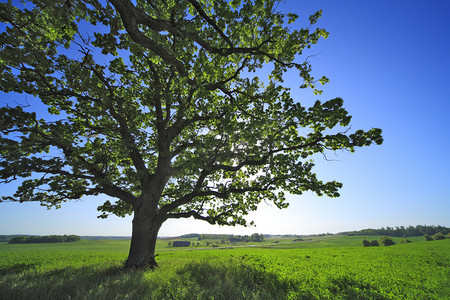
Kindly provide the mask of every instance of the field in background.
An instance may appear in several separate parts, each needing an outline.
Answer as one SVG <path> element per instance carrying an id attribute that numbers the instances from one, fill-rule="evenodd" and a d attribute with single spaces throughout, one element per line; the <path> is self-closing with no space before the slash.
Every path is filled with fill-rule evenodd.
<path id="1" fill-rule="evenodd" d="M 226 249 L 202 250 L 196 247 L 175 250 L 167 246 L 169 240 L 158 240 L 159 255 L 157 259 L 160 266 L 154 270 L 143 270 L 125 271 L 122 266 L 128 252 L 129 240 L 120 240 L 81 241 L 76 243 L 46 244 L 13 244 L 0 243 L 0 299 L 197 299 L 450 299 L 450 239 L 426 242 L 421 238 L 408 238 L 413 243 L 382 247 L 362 247 L 362 238 L 370 240 L 378 238 L 373 236 L 360 237 L 316 237 L 311 240 L 293 243 L 291 239 L 275 238 L 255 247 Z M 394 238 L 397 243 L 404 239 Z"/>

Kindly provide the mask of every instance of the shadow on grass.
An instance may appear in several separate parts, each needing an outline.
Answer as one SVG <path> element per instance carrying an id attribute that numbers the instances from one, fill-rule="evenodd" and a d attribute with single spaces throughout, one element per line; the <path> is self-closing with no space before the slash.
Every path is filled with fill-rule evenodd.
<path id="1" fill-rule="evenodd" d="M 373 299 L 380 300 L 391 299 L 384 296 L 374 287 L 368 283 L 362 282 L 355 279 L 349 276 L 340 276 L 342 277 L 335 278 L 330 281 L 330 285 L 329 290 L 331 294 L 342 297 L 345 299 Z"/>
<path id="2" fill-rule="evenodd" d="M 194 261 L 178 265 L 164 266 L 151 270 L 125 270 L 121 265 L 105 266 L 70 267 L 43 271 L 32 269 L 32 266 L 19 264 L 6 270 L 0 270 L 4 276 L 0 277 L 0 299 L 178 299 L 314 299 L 329 298 L 352 299 L 385 299 L 369 286 L 365 286 L 350 278 L 342 278 L 331 281 L 328 287 L 319 287 L 313 278 L 308 282 L 301 282 L 292 278 L 281 278 L 276 274 L 249 264 L 241 264 L 231 261 L 227 263 L 223 262 Z"/>
<path id="3" fill-rule="evenodd" d="M 24 272 L 35 268 L 37 266 L 34 264 L 19 263 L 14 265 L 0 268 L 0 276 L 4 276 L 8 274 L 14 274 Z"/>
<path id="4" fill-rule="evenodd" d="M 0 279 L 0 299 L 108 299 L 120 299 L 119 295 L 130 296 L 134 295 L 133 286 L 135 281 L 142 277 L 142 272 L 125 272 L 122 267 L 118 266 L 105 268 L 89 267 L 69 267 L 44 271 L 30 268 L 19 268 L 14 266 L 0 272 L 5 274 Z"/>
<path id="5" fill-rule="evenodd" d="M 228 265 L 207 263 L 208 262 L 193 262 L 187 264 L 178 270 L 177 274 L 181 278 L 185 278 L 189 285 L 189 289 L 184 295 L 194 292 L 199 299 L 287 299 L 293 295 L 294 291 L 290 282 L 279 278 L 277 274 L 271 273 L 250 265 L 229 263 Z M 312 294 L 303 291 L 301 299 L 312 299 Z M 187 296 L 185 299 L 192 299 Z M 173 294 L 171 296 L 177 296 Z"/>

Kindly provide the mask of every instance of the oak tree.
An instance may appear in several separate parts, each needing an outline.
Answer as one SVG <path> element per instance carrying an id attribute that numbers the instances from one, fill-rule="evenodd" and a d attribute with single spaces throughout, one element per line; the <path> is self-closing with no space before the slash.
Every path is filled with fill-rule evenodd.
<path id="1" fill-rule="evenodd" d="M 341 183 L 320 181 L 314 172 L 311 155 L 342 149 L 352 151 L 358 147 L 382 143 L 381 129 L 350 131 L 350 117 L 343 107 L 343 99 L 336 98 L 305 108 L 283 83 L 287 71 L 296 70 L 300 86 L 320 94 L 315 84 L 328 82 L 327 77 L 313 78 L 309 61 L 301 56 L 303 51 L 329 34 L 315 25 L 321 14 L 321 10 L 310 16 L 305 28 L 299 27 L 296 14 L 277 12 L 278 2 L 273 0 L 107 0 L 33 0 L 19 3 L 0 3 L 1 32 L 0 37 L 0 90 L 5 93 L 15 92 L 34 96 L 19 103 L 3 102 L 0 111 L 0 180 L 5 184 L 21 178 L 15 195 L 2 195 L 2 201 L 37 201 L 49 207 L 59 207 L 63 202 L 89 195 L 106 195 L 115 200 L 107 201 L 98 208 L 103 218 L 111 214 L 119 216 L 134 215 L 130 250 L 126 267 L 155 266 L 155 243 L 160 226 L 168 219 L 193 218 L 221 225 L 248 225 L 245 216 L 256 208 L 262 200 L 274 203 L 279 208 L 287 207 L 284 193 L 301 194 L 306 191 L 337 198 Z"/>

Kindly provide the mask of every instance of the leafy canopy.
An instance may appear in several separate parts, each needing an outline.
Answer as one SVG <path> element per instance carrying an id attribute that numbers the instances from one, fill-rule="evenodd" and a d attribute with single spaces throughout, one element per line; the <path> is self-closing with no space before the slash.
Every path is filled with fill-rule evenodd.
<path id="1" fill-rule="evenodd" d="M 246 224 L 244 216 L 263 200 L 271 201 L 280 208 L 286 207 L 284 191 L 299 195 L 306 191 L 337 198 L 340 183 L 319 181 L 313 170 L 314 163 L 306 158 L 314 154 L 342 149 L 352 151 L 358 147 L 382 143 L 381 129 L 349 131 L 350 116 L 342 106 L 344 100 L 337 98 L 305 108 L 282 83 L 286 72 L 292 69 L 298 72 L 299 85 L 320 95 L 315 83 L 327 83 L 327 77 L 317 79 L 312 76 L 310 62 L 299 58 L 303 51 L 329 34 L 314 25 L 321 15 L 321 10 L 310 17 L 308 27 L 299 28 L 296 14 L 283 14 L 276 11 L 277 1 L 200 0 L 160 1 L 32 0 L 16 6 L 11 2 L 0 3 L 0 19 L 3 24 L 0 36 L 0 90 L 6 93 L 15 92 L 36 96 L 28 102 L 13 108 L 9 102 L 0 107 L 0 178 L 3 184 L 24 177 L 14 196 L 2 196 L 3 201 L 38 201 L 49 207 L 59 207 L 62 202 L 90 195 L 104 194 L 115 198 L 117 202 L 106 201 L 99 209 L 105 218 L 110 212 L 122 217 L 147 202 L 161 219 L 191 217 L 219 224 Z M 270 72 L 268 78 L 258 78 L 261 68 Z M 37 109 L 36 100 L 44 105 L 49 115 Z"/>

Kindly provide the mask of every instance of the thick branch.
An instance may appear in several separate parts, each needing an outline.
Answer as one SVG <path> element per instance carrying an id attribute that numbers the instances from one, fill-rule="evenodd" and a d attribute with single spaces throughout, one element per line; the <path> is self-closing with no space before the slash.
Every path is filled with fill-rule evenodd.
<path id="1" fill-rule="evenodd" d="M 171 203 L 164 205 L 160 210 L 161 215 L 164 215 L 180 206 L 190 202 L 193 199 L 198 195 L 200 189 L 209 173 L 208 171 L 204 170 L 203 170 L 200 175 L 192 192 L 188 194 Z"/>
<path id="2" fill-rule="evenodd" d="M 271 182 L 263 186 L 257 187 L 235 188 L 230 188 L 220 192 L 212 190 L 207 190 L 199 191 L 201 190 L 196 190 L 178 199 L 173 202 L 162 207 L 160 211 L 161 215 L 167 215 L 171 211 L 194 200 L 196 198 L 207 197 L 211 196 L 217 198 L 223 199 L 227 199 L 233 194 L 242 194 L 250 192 L 263 192 L 269 190 L 273 180 Z"/>
<path id="3" fill-rule="evenodd" d="M 164 30 L 161 23 L 155 20 L 136 8 L 130 0 L 109 0 L 114 6 L 120 15 L 125 28 L 133 41 L 151 50 L 163 59 L 163 60 L 172 65 L 177 69 L 180 74 L 187 77 L 187 72 L 183 63 L 174 56 L 166 49 L 149 38 L 138 29 L 138 24 L 146 24 L 152 29 L 158 31 Z"/>
<path id="4" fill-rule="evenodd" d="M 171 213 L 166 215 L 166 219 L 173 218 L 186 218 L 193 217 L 196 219 L 205 221 L 213 225 L 218 223 L 222 224 L 226 224 L 226 221 L 222 220 L 221 222 L 221 218 L 231 216 L 236 211 L 232 210 L 228 210 L 217 215 L 213 217 L 209 216 L 204 216 L 199 213 L 199 212 L 191 210 L 191 211 L 179 213 Z"/>
<path id="5" fill-rule="evenodd" d="M 118 198 L 127 203 L 133 206 L 135 206 L 138 202 L 138 198 L 136 197 L 132 194 L 119 188 L 119 187 L 112 185 L 108 184 L 100 188 L 95 189 L 99 192 L 103 193 L 112 197 Z"/>
<path id="6" fill-rule="evenodd" d="M 178 213 L 171 213 L 166 215 L 166 219 L 173 218 L 179 219 L 180 218 L 186 218 L 193 217 L 196 219 L 205 221 L 213 225 L 217 223 L 216 222 L 213 218 L 207 216 L 203 216 L 198 213 L 199 212 L 193 211 L 188 211 L 190 212 Z"/>

